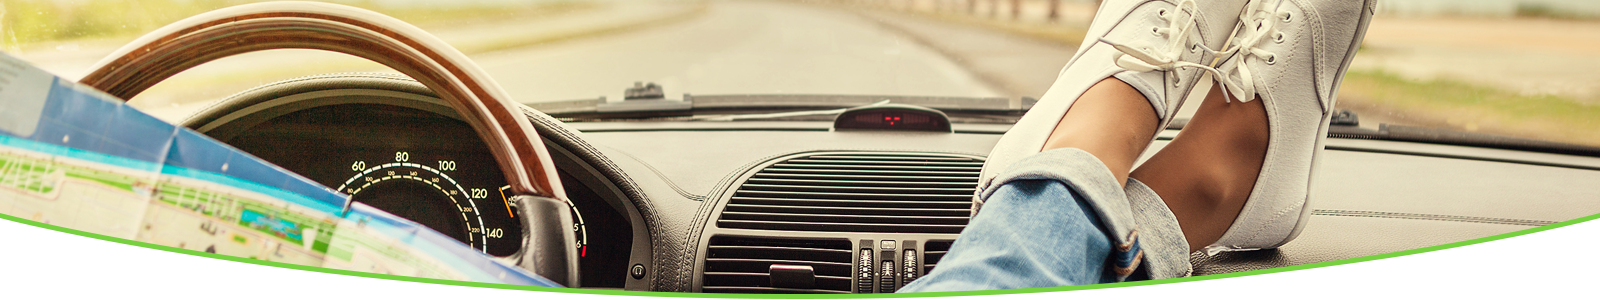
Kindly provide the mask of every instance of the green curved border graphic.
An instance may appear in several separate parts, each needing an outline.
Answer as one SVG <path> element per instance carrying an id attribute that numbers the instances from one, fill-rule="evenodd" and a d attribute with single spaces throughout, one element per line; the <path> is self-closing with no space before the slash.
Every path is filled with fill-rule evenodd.
<path id="1" fill-rule="evenodd" d="M 741 294 L 629 291 L 581 289 L 542 287 L 436 279 L 371 273 L 300 265 L 230 256 L 118 238 L 25 219 L 0 213 L 1 219 L 66 233 L 133 246 L 244 263 L 342 275 L 423 283 L 459 286 L 579 294 L 689 298 L 745 298 L 790 299 L 905 298 L 1020 294 L 1101 289 L 1199 281 L 1267 274 L 1348 264 L 1410 255 L 1460 247 L 1535 233 L 1589 221 L 1600 218 L 1598 214 L 1538 227 L 1458 242 L 1389 253 L 1330 261 L 1266 269 L 1199 276 L 1145 281 L 1071 286 L 979 291 L 935 292 L 896 294 Z"/>

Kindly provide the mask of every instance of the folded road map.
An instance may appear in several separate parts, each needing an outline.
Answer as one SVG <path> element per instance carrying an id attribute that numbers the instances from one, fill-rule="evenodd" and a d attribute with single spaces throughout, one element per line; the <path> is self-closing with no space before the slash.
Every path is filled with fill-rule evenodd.
<path id="1" fill-rule="evenodd" d="M 189 129 L 167 123 L 132 108 L 119 99 L 83 85 L 56 77 L 12 56 L 0 52 L 0 214 L 116 238 L 253 259 L 376 273 L 443 279 L 544 286 L 558 286 L 530 272 L 500 262 L 482 252 L 428 228 L 362 204 L 349 201 L 349 197 Z"/>

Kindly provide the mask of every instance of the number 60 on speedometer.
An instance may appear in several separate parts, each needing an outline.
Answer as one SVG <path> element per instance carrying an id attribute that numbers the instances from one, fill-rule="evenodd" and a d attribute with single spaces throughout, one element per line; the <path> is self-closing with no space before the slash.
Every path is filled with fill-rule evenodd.
<path id="1" fill-rule="evenodd" d="M 515 206 L 507 200 L 505 193 L 507 188 L 495 165 L 456 160 L 443 155 L 403 151 L 393 151 L 392 156 L 371 160 L 355 160 L 350 163 L 349 170 L 353 174 L 336 189 L 351 196 L 352 201 L 360 202 L 421 224 L 491 255 L 503 256 L 515 254 L 521 247 L 521 221 L 516 219 Z M 585 237 L 581 214 L 569 203 L 574 219 L 578 247 L 584 247 Z M 492 168 L 483 171 L 475 168 Z"/>

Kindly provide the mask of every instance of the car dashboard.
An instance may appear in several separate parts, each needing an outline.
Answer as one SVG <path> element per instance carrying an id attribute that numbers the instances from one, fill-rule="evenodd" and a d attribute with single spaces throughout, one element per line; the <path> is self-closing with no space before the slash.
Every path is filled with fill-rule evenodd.
<path id="1" fill-rule="evenodd" d="M 888 293 L 932 271 L 970 218 L 970 202 L 984 158 L 1009 124 L 953 124 L 950 132 L 879 130 L 832 130 L 826 121 L 754 121 L 720 122 L 673 120 L 596 122 L 565 122 L 525 106 L 524 112 L 552 153 L 573 212 L 580 255 L 577 287 L 682 292 L 786 293 Z M 421 86 L 393 76 L 370 76 L 361 80 L 336 76 L 286 83 L 241 93 L 184 121 L 189 126 L 369 204 L 423 224 L 497 257 L 519 252 L 517 216 L 497 191 L 506 184 L 490 155 L 470 127 Z M 1600 180 L 1600 158 L 1494 149 L 1331 137 L 1314 186 L 1312 220 L 1298 240 L 1276 250 L 1194 255 L 1195 276 L 1337 260 L 1457 242 L 1536 227 L 1600 212 L 1600 191 L 1583 187 Z M 1149 152 L 1155 152 L 1178 132 L 1168 129 Z"/>

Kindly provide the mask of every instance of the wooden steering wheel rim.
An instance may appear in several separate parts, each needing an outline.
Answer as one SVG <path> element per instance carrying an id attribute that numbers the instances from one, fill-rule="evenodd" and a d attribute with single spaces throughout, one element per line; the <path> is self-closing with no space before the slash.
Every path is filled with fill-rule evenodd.
<path id="1" fill-rule="evenodd" d="M 146 34 L 101 60 L 80 82 L 123 99 L 129 99 L 152 86 L 189 68 L 227 56 L 273 49 L 319 49 L 352 55 L 382 64 L 413 78 L 434 91 L 464 118 L 489 146 L 514 194 L 539 196 L 567 200 L 549 154 L 533 128 L 498 84 L 462 53 L 437 38 L 414 26 L 394 18 L 360 8 L 328 3 L 288 1 L 247 4 L 216 10 L 184 19 Z"/>

